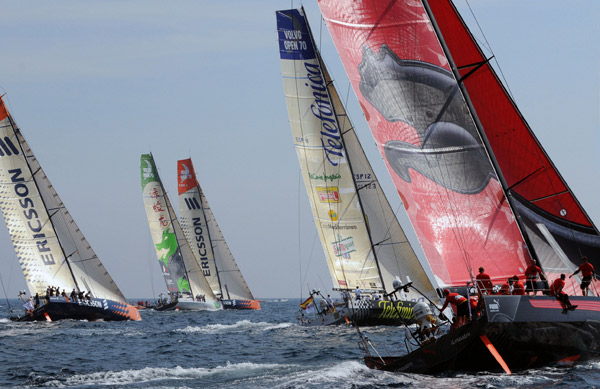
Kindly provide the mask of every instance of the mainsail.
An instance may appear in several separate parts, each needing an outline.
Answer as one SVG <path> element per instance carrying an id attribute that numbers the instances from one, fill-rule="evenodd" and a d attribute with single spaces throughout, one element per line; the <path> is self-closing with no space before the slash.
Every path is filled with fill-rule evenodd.
<path id="1" fill-rule="evenodd" d="M 141 174 L 144 203 L 152 236 L 163 275 L 169 292 L 174 293 L 179 292 L 187 296 L 194 297 L 198 295 L 204 295 L 208 301 L 216 299 L 202 272 L 186 239 L 158 174 L 152 154 L 142 154 L 141 159 Z"/>
<path id="2" fill-rule="evenodd" d="M 358 286 L 362 289 L 389 292 L 393 291 L 393 280 L 399 276 L 404 283 L 409 278 L 419 290 L 433 298 L 433 287 L 398 222 L 367 159 L 331 79 L 315 46 L 303 9 L 277 11 L 279 43 L 283 81 L 293 138 L 307 192 L 332 279 L 335 288 L 346 289 Z"/>
<path id="3" fill-rule="evenodd" d="M 179 205 L 181 226 L 186 237 L 191 246 L 195 256 L 213 292 L 225 299 L 248 299 L 253 300 L 254 298 L 241 273 L 218 225 L 210 207 L 197 180 L 194 168 L 191 159 L 179 160 L 177 165 L 178 181 Z"/>
<path id="4" fill-rule="evenodd" d="M 482 265 L 495 280 L 521 273 L 532 257 L 540 259 L 548 271 L 566 272 L 575 268 L 582 254 L 588 255 L 592 261 L 599 261 L 600 247 L 598 232 L 548 158 L 498 79 L 492 68 L 449 0 L 378 2 L 358 2 L 323 0 L 319 5 L 376 141 L 435 274 L 447 285 L 460 285 L 471 280 L 477 267 Z"/>
<path id="5" fill-rule="evenodd" d="M 0 206 L 31 295 L 37 294 L 44 296 L 49 286 L 57 287 L 69 294 L 73 289 L 80 291 L 90 291 L 94 297 L 108 299 L 126 303 L 125 298 L 106 270 L 60 199 L 23 136 L 0 98 Z"/>

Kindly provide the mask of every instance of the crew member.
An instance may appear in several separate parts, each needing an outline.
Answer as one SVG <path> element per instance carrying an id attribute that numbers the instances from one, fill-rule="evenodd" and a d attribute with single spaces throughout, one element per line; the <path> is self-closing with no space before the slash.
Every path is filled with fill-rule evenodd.
<path id="1" fill-rule="evenodd" d="M 326 300 L 328 306 L 328 310 L 331 312 L 334 312 L 335 310 L 335 308 L 333 300 L 329 294 L 328 293 Z"/>
<path id="2" fill-rule="evenodd" d="M 360 300 L 361 298 L 362 291 L 361 290 L 359 287 L 360 286 L 357 286 L 354 292 L 355 292 L 355 296 L 356 300 Z"/>
<path id="3" fill-rule="evenodd" d="M 516 275 L 515 275 L 512 277 L 514 281 L 512 295 L 524 295 L 525 293 L 525 288 L 524 284 L 520 281 L 518 276 Z"/>
<path id="4" fill-rule="evenodd" d="M 565 285 L 565 278 L 566 278 L 565 274 L 561 274 L 560 278 L 556 279 L 553 283 L 550 288 L 550 295 L 554 295 L 559 302 L 563 308 L 562 314 L 566 314 L 568 310 L 574 310 L 578 305 L 572 305 L 567 294 L 562 291 Z"/>
<path id="5" fill-rule="evenodd" d="M 492 294 L 493 285 L 490 277 L 485 271 L 483 267 L 479 267 L 479 274 L 475 277 L 476 279 L 476 284 L 480 295 L 487 294 Z"/>
<path id="6" fill-rule="evenodd" d="M 497 293 L 500 295 L 511 295 L 513 291 L 514 287 L 514 280 L 511 276 L 511 278 L 508 278 L 507 282 L 503 284 L 499 292 Z"/>
<path id="7" fill-rule="evenodd" d="M 466 297 L 463 296 L 458 293 L 450 293 L 449 289 L 444 289 L 443 294 L 446 298 L 443 306 L 440 310 L 441 313 L 445 310 L 449 303 L 456 307 L 456 313 L 458 320 L 458 326 L 463 325 L 468 318 L 469 312 L 469 305 Z M 442 313 L 439 314 L 442 320 Z"/>
<path id="8" fill-rule="evenodd" d="M 582 292 L 582 296 L 588 296 L 589 286 L 595 274 L 594 268 L 592 264 L 588 262 L 588 258 L 585 256 L 583 256 L 582 259 L 583 262 L 575 272 L 568 277 L 570 278 L 577 274 L 581 271 L 582 276 L 581 285 L 580 285 Z"/>
<path id="9" fill-rule="evenodd" d="M 541 269 L 537 264 L 536 260 L 532 260 L 532 264 L 525 270 L 526 283 L 527 289 L 526 287 L 526 292 L 528 295 L 530 291 L 533 291 L 533 295 L 537 295 L 537 290 L 541 290 L 537 286 L 537 280 L 538 274 L 542 281 L 546 281 L 546 278 Z"/>

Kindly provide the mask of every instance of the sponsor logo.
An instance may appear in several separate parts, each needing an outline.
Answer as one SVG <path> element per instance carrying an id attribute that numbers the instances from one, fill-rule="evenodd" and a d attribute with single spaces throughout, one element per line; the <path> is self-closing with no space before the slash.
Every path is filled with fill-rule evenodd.
<path id="1" fill-rule="evenodd" d="M 14 183 L 14 192 L 20 199 L 18 200 L 19 204 L 23 210 L 23 214 L 27 220 L 26 224 L 32 234 L 32 236 L 35 241 L 35 245 L 42 261 L 46 265 L 54 265 L 55 261 L 49 247 L 45 247 L 48 243 L 45 233 L 41 232 L 43 226 L 39 219 L 39 215 L 34 206 L 33 200 L 28 196 L 30 191 L 22 175 L 22 170 L 20 169 L 12 169 L 7 172 L 11 175 L 11 182 Z"/>
<path id="2" fill-rule="evenodd" d="M 183 168 L 184 169 L 180 171 L 180 177 L 181 183 L 185 182 L 187 180 L 192 178 L 193 177 L 190 173 L 190 170 L 188 166 L 184 163 L 182 163 Z"/>
<path id="3" fill-rule="evenodd" d="M 356 251 L 355 245 L 353 237 L 349 237 L 342 239 L 341 236 L 338 236 L 338 241 L 332 243 L 335 256 L 339 257 L 341 256 L 347 259 L 351 259 L 350 253 Z"/>
<path id="4" fill-rule="evenodd" d="M 451 345 L 454 345 L 470 337 L 471 335 L 471 333 L 465 333 L 465 334 L 451 341 Z"/>
<path id="5" fill-rule="evenodd" d="M 151 163 L 147 160 L 144 160 L 145 164 L 146 162 L 146 167 L 143 167 L 142 169 L 143 175 L 143 179 L 145 180 L 154 178 L 154 174 Z"/>
<path id="6" fill-rule="evenodd" d="M 488 304 L 490 312 L 491 313 L 498 312 L 500 311 L 500 307 L 499 300 L 497 299 L 493 299 L 494 302 Z"/>
<path id="7" fill-rule="evenodd" d="M 19 154 L 18 150 L 12 142 L 9 137 L 4 137 L 4 139 L 0 139 L 0 157 L 6 156 L 17 155 Z"/>
<path id="8" fill-rule="evenodd" d="M 310 109 L 315 118 L 319 119 L 321 127 L 321 143 L 324 150 L 327 161 L 333 166 L 338 166 L 339 160 L 343 158 L 343 145 L 338 127 L 337 120 L 330 99 L 323 75 L 319 65 L 305 61 L 304 65 L 307 72 L 307 78 L 308 82 L 304 85 L 310 87 L 313 92 L 314 101 Z"/>
<path id="9" fill-rule="evenodd" d="M 341 225 L 329 223 L 321 223 L 321 228 L 325 229 L 340 230 L 356 230 L 358 227 L 355 225 Z"/>
<path id="10" fill-rule="evenodd" d="M 189 198 L 184 198 L 185 203 L 188 208 L 188 210 L 197 209 L 201 209 L 201 207 L 196 197 L 191 197 Z"/>
<path id="11" fill-rule="evenodd" d="M 194 233 L 196 237 L 196 246 L 200 261 L 201 268 L 203 273 L 205 277 L 211 276 L 211 271 L 210 271 L 207 246 L 205 241 L 203 224 L 200 217 L 194 217 L 193 220 Z"/>
<path id="12" fill-rule="evenodd" d="M 302 30 L 285 30 L 283 32 L 286 39 L 284 42 L 284 48 L 289 51 L 306 50 L 307 48 L 307 43 L 304 41 L 302 41 Z"/>
<path id="13" fill-rule="evenodd" d="M 337 221 L 338 219 L 337 213 L 333 210 L 331 210 L 328 212 L 329 218 L 333 221 Z"/>
<path id="14" fill-rule="evenodd" d="M 320 202 L 325 203 L 337 203 L 341 202 L 338 187 L 316 187 Z"/>
<path id="15" fill-rule="evenodd" d="M 308 175 L 311 180 L 322 180 L 326 182 L 329 181 L 327 180 L 332 181 L 341 179 L 341 175 L 336 173 L 336 174 L 327 175 L 325 174 L 318 174 L 310 173 L 309 171 Z"/>

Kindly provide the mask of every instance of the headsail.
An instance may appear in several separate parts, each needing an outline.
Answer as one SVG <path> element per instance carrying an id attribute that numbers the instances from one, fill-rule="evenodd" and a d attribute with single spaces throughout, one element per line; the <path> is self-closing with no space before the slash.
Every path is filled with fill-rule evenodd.
<path id="1" fill-rule="evenodd" d="M 169 292 L 177 292 L 194 297 L 200 294 L 205 295 L 207 300 L 214 300 L 215 297 L 203 274 L 185 237 L 173 209 L 167 194 L 164 189 L 151 154 L 142 154 L 141 159 L 141 173 L 144 203 L 152 236 L 163 275 Z"/>
<path id="2" fill-rule="evenodd" d="M 319 4 L 328 27 L 362 107 L 374 137 L 383 156 L 435 275 L 448 285 L 462 285 L 471 280 L 477 267 L 482 265 L 492 277 L 499 279 L 524 272 L 530 256 L 493 165 L 490 160 L 476 124 L 423 4 L 419 1 L 377 2 L 345 2 L 322 0 Z"/>
<path id="3" fill-rule="evenodd" d="M 433 287 L 397 220 L 366 157 L 330 77 L 315 46 L 303 9 L 295 10 L 277 11 L 278 30 L 284 87 L 294 142 L 317 229 L 324 249 L 334 286 L 343 289 L 356 287 L 391 292 L 394 278 L 399 276 L 406 283 L 407 275 L 422 292 L 433 296 Z"/>
<path id="4" fill-rule="evenodd" d="M 92 292 L 93 296 L 127 303 L 125 298 L 104 267 L 65 207 L 15 123 L 7 111 L 0 97 L 0 206 L 31 295 L 45 295 L 48 286 L 58 287 L 70 293 L 72 289 Z"/>
<path id="5" fill-rule="evenodd" d="M 177 168 L 180 218 L 183 231 L 206 278 L 215 294 L 219 293 L 224 299 L 254 299 L 252 294 L 244 279 L 217 223 L 215 218 L 198 182 L 191 159 L 178 160 Z"/>

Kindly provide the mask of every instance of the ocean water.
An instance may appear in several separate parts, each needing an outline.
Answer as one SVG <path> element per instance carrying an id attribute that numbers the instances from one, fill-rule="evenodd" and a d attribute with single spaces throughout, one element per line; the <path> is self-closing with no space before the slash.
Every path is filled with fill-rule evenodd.
<path id="1" fill-rule="evenodd" d="M 600 361 L 590 361 L 571 367 L 551 367 L 512 374 L 482 372 L 478 374 L 453 373 L 435 377 L 422 375 L 393 373 L 370 370 L 362 362 L 357 343 L 359 339 L 355 329 L 343 326 L 307 328 L 296 324 L 294 316 L 300 300 L 292 299 L 286 302 L 264 302 L 262 311 L 171 312 L 142 311 L 143 322 L 107 322 L 63 321 L 48 323 L 14 323 L 9 320 L 7 302 L 0 303 L 0 387 L 79 387 L 135 388 L 148 387 L 184 388 L 432 388 L 505 388 L 600 387 Z M 403 352 L 403 331 L 390 327 L 363 328 L 380 352 Z M 21 307 L 17 300 L 10 300 L 13 307 Z"/>

